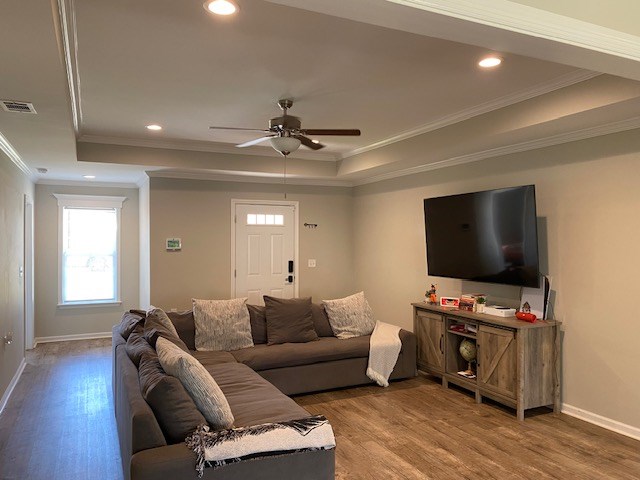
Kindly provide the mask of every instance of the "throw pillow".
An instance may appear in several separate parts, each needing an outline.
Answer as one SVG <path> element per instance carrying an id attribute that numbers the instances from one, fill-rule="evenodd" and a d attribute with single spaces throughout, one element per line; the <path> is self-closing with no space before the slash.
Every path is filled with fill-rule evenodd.
<path id="1" fill-rule="evenodd" d="M 371 334 L 375 326 L 375 322 L 372 311 L 364 295 L 364 291 L 341 299 L 327 300 L 323 300 L 323 305 L 327 313 L 330 325 L 336 337 L 344 339 L 362 336 Z"/>
<path id="2" fill-rule="evenodd" d="M 149 311 L 144 326 L 144 335 L 148 342 L 155 348 L 157 338 L 162 337 L 170 341 L 187 353 L 189 350 L 185 343 L 180 338 L 173 324 L 167 315 L 162 309 L 155 308 Z"/>
<path id="3" fill-rule="evenodd" d="M 270 345 L 286 343 L 302 343 L 317 340 L 318 336 L 314 328 L 312 316 L 311 297 L 289 299 L 285 299 L 267 296 L 264 296 L 268 344 Z"/>
<path id="4" fill-rule="evenodd" d="M 253 346 L 249 312 L 245 304 L 247 297 L 228 300 L 206 300 L 192 299 L 195 324 L 195 342 L 196 350 L 213 351 L 218 350 L 231 351 Z"/>
<path id="5" fill-rule="evenodd" d="M 331 337 L 335 336 L 332 329 L 326 312 L 323 306 L 312 302 L 312 317 L 315 329 L 319 337 Z"/>
<path id="6" fill-rule="evenodd" d="M 192 309 L 188 311 L 176 312 L 167 312 L 167 315 L 174 326 L 180 338 L 190 350 L 196 350 L 195 345 L 195 323 Z"/>
<path id="7" fill-rule="evenodd" d="M 121 322 L 117 325 L 116 330 L 126 341 L 138 324 L 144 323 L 146 313 L 139 314 L 138 311 L 128 311 L 123 314 Z"/>
<path id="8" fill-rule="evenodd" d="M 154 351 L 154 355 L 144 354 L 140 362 L 139 371 L 139 380 L 142 393 L 144 398 L 150 406 L 169 444 L 181 443 L 201 425 L 207 422 L 177 377 L 167 375 L 161 366 L 158 357 Z"/>
<path id="9" fill-rule="evenodd" d="M 250 320 L 251 332 L 254 345 L 259 344 L 267 344 L 267 329 L 265 311 L 265 306 L 253 305 L 246 304 L 250 315 Z"/>
<path id="10" fill-rule="evenodd" d="M 138 325 L 129 336 L 125 345 L 125 349 L 127 354 L 137 368 L 138 367 L 142 358 L 143 354 L 155 354 L 153 347 L 148 343 L 143 334 L 143 330 L 142 326 Z"/>
<path id="11" fill-rule="evenodd" d="M 178 378 L 204 417 L 213 429 L 232 428 L 234 418 L 227 400 L 220 388 L 208 371 L 193 356 L 184 352 L 169 341 L 161 337 L 157 341 L 156 348 L 161 366 L 169 374 Z"/>

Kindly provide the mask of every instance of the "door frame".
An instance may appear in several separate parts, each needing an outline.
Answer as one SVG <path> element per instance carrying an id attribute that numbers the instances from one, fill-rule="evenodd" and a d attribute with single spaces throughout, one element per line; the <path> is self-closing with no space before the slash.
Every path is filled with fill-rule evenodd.
<path id="1" fill-rule="evenodd" d="M 231 210 L 230 221 L 231 229 L 231 256 L 230 267 L 231 298 L 236 298 L 236 278 L 235 274 L 236 268 L 236 205 L 273 206 L 289 206 L 294 207 L 294 223 L 293 227 L 294 239 L 294 296 L 296 299 L 299 295 L 299 227 L 299 202 L 286 200 L 282 201 L 274 200 L 231 199 Z"/>
<path id="2" fill-rule="evenodd" d="M 30 196 L 25 194 L 24 199 L 24 211 L 23 215 L 24 219 L 24 247 L 23 276 L 24 286 L 23 290 L 24 298 L 24 347 L 25 351 L 34 348 L 35 325 L 34 272 L 34 204 L 33 200 Z"/>

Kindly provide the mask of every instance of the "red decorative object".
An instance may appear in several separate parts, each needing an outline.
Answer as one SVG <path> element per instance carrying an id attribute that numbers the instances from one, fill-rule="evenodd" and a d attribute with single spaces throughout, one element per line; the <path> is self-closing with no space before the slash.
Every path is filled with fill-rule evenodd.
<path id="1" fill-rule="evenodd" d="M 520 320 L 526 321 L 531 323 L 535 322 L 537 318 L 535 314 L 524 312 L 520 311 L 516 312 L 516 317 Z"/>

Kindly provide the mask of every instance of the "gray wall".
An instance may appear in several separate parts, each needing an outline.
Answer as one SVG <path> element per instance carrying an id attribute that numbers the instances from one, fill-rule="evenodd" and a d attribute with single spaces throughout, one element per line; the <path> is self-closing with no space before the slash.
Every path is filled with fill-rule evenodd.
<path id="1" fill-rule="evenodd" d="M 128 309 L 137 307 L 139 300 L 139 224 L 138 189 L 110 188 L 86 186 L 56 186 L 36 184 L 35 216 L 35 334 L 37 338 L 110 332 L 113 325 L 119 322 L 123 312 Z M 123 204 L 121 215 L 121 306 L 58 307 L 58 206 L 54 193 L 71 194 L 124 196 L 128 198 Z"/>
<path id="2" fill-rule="evenodd" d="M 634 381 L 633 369 L 640 363 L 640 333 L 634 300 L 638 290 L 638 269 L 640 265 L 640 158 L 639 131 L 632 131 L 520 154 L 491 159 L 474 164 L 429 172 L 356 188 L 354 194 L 354 265 L 357 289 L 364 289 L 378 319 L 411 328 L 411 302 L 420 301 L 430 283 L 437 283 L 439 295 L 456 296 L 463 292 L 485 291 L 494 300 L 518 301 L 519 288 L 495 287 L 427 276 L 423 208 L 423 198 L 525 184 L 536 184 L 542 270 L 552 278 L 552 289 L 556 292 L 555 315 L 563 324 L 563 403 L 640 428 L 640 382 Z"/>
<path id="3" fill-rule="evenodd" d="M 24 280 L 19 275 L 19 268 L 24 265 L 24 197 L 28 194 L 33 201 L 33 185 L 29 180 L 11 161 L 4 153 L 0 152 L 0 338 L 12 331 L 14 340 L 11 345 L 6 345 L 0 340 L 0 398 L 4 395 L 10 383 L 17 371 L 24 357 Z"/>
<path id="4" fill-rule="evenodd" d="M 151 303 L 166 309 L 176 308 L 180 309 L 191 308 L 191 298 L 223 299 L 231 296 L 231 199 L 283 200 L 283 187 L 279 185 L 192 180 L 151 178 L 150 189 L 150 213 Z M 315 301 L 343 296 L 352 293 L 353 280 L 352 229 L 353 219 L 351 189 L 307 186 L 287 186 L 288 200 L 299 202 L 299 239 L 300 259 L 299 296 L 312 296 Z M 164 242 L 168 237 L 181 237 L 183 245 L 181 252 L 166 252 Z M 309 258 L 317 259 L 317 267 L 310 269 L 306 265 Z M 318 224 L 318 228 L 312 230 L 302 227 L 305 222 Z"/>

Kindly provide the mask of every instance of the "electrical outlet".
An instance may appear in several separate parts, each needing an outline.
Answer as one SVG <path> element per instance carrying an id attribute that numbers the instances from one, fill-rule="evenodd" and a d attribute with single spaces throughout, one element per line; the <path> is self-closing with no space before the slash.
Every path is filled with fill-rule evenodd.
<path id="1" fill-rule="evenodd" d="M 315 268 L 316 266 L 316 259 L 308 259 L 308 267 L 311 268 Z"/>

